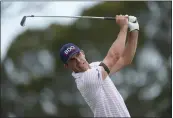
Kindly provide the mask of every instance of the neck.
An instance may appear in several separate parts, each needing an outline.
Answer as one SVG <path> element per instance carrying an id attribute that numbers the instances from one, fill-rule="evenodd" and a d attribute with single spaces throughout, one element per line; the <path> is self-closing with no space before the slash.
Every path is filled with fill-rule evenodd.
<path id="1" fill-rule="evenodd" d="M 76 73 L 78 73 L 88 71 L 86 70 L 91 69 L 90 65 L 88 63 L 88 67 L 84 70 L 77 71 L 79 70 L 72 70 Z"/>

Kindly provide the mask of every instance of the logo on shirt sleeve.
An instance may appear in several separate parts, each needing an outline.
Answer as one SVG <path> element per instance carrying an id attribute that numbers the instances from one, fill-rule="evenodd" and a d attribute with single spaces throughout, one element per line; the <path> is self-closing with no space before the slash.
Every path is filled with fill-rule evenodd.
<path id="1" fill-rule="evenodd" d="M 100 74 L 98 69 L 96 69 L 98 72 L 98 78 L 100 78 Z"/>

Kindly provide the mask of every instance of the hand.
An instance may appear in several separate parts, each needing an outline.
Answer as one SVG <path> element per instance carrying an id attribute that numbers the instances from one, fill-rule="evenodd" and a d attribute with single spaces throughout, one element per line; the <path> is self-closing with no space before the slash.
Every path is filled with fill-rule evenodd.
<path id="1" fill-rule="evenodd" d="M 135 30 L 139 30 L 139 25 L 136 17 L 134 16 L 128 16 L 129 18 L 128 27 L 129 25 L 129 30 L 130 32 Z"/>
<path id="2" fill-rule="evenodd" d="M 121 28 L 128 28 L 128 16 L 120 15 L 116 15 L 116 22 L 120 27 Z"/>

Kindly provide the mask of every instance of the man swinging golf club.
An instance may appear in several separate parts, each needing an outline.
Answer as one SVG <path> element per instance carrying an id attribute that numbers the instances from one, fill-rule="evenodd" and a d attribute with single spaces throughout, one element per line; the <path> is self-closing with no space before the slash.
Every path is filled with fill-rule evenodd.
<path id="1" fill-rule="evenodd" d="M 110 75 L 116 73 L 117 71 L 130 64 L 132 61 L 136 51 L 138 37 L 139 25 L 137 21 L 137 18 L 133 16 L 123 15 L 116 15 L 115 20 L 116 18 L 116 23 L 120 26 L 120 30 L 116 40 L 114 41 L 103 61 L 99 62 L 93 62 L 89 64 L 85 58 L 84 52 L 81 50 L 75 45 L 71 43 L 66 44 L 61 47 L 60 52 L 60 57 L 64 64 L 65 68 L 67 68 L 73 71 L 72 75 L 75 79 L 76 84 L 78 89 L 91 109 L 94 115 L 94 117 L 130 117 L 129 111 L 128 110 L 125 104 L 123 99 L 110 78 Z M 128 31 L 128 27 L 129 28 L 129 32 L 128 37 L 127 35 Z M 125 46 L 126 38 L 127 37 L 127 41 L 126 45 Z"/>

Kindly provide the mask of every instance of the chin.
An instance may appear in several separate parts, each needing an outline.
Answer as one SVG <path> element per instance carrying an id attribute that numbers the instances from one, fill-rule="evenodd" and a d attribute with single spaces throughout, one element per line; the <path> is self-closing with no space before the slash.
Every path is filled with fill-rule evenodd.
<path id="1" fill-rule="evenodd" d="M 83 68 L 78 71 L 83 72 L 87 70 L 86 68 Z"/>

